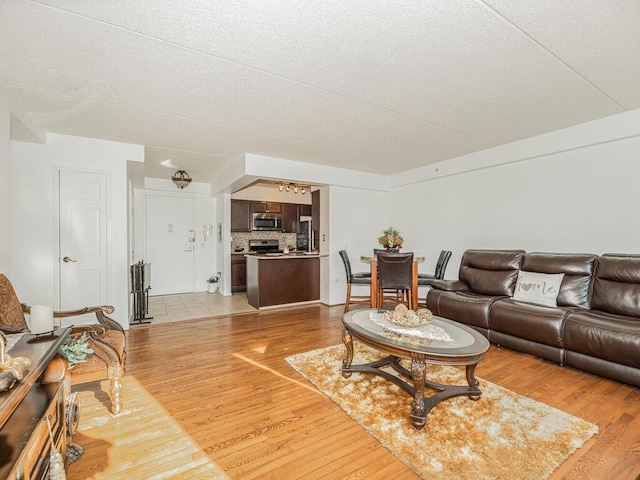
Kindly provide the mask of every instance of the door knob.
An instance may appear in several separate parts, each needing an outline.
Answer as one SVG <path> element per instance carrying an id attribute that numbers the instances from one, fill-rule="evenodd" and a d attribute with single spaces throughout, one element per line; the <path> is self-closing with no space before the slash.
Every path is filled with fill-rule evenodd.
<path id="1" fill-rule="evenodd" d="M 63 261 L 66 263 L 72 262 L 73 263 L 77 262 L 77 259 L 75 259 L 67 256 L 63 258 Z"/>

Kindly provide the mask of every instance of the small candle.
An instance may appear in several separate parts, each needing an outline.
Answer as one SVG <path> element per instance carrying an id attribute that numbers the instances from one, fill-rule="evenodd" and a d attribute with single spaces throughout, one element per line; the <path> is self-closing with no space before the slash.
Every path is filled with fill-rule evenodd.
<path id="1" fill-rule="evenodd" d="M 53 310 L 51 306 L 45 306 L 37 305 L 30 308 L 30 331 L 34 334 L 39 334 L 54 331 L 53 322 Z"/>

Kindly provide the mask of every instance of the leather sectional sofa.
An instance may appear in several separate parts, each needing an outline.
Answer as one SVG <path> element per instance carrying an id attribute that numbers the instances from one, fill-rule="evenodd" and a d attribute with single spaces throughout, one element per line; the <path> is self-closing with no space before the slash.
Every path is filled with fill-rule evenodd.
<path id="1" fill-rule="evenodd" d="M 466 324 L 482 333 L 493 343 L 629 384 L 640 388 L 640 255 L 610 254 L 530 253 L 520 250 L 468 250 L 462 256 L 458 280 L 437 280 L 427 295 L 427 306 L 434 314 Z M 541 286 L 553 292 L 549 287 L 555 280 L 557 287 L 552 305 L 522 301 L 517 294 L 524 293 L 533 286 L 533 290 Z M 531 276 L 550 280 L 528 283 L 522 280 Z"/>

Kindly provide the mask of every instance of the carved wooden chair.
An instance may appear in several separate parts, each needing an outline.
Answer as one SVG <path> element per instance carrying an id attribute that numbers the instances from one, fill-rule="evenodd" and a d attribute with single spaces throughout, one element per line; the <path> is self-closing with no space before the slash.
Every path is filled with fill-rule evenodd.
<path id="1" fill-rule="evenodd" d="M 121 379 L 125 372 L 126 349 L 126 339 L 124 331 L 121 325 L 106 315 L 114 312 L 113 306 L 98 306 L 69 311 L 59 311 L 53 313 L 54 318 L 66 318 L 91 313 L 95 313 L 98 324 L 76 326 L 72 330 L 71 336 L 80 337 L 84 332 L 94 353 L 87 356 L 86 361 L 75 365 L 71 368 L 71 384 L 79 384 L 106 378 L 110 381 L 110 389 L 109 393 L 112 413 L 117 414 L 122 413 Z M 18 333 L 29 330 L 24 314 L 29 314 L 31 309 L 25 304 L 21 304 L 10 281 L 4 274 L 0 274 L 0 330 L 5 333 Z"/>

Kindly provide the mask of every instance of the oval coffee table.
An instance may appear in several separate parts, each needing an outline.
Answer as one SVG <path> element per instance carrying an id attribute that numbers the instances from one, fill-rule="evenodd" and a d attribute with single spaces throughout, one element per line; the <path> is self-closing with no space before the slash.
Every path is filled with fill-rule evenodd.
<path id="1" fill-rule="evenodd" d="M 455 396 L 467 395 L 471 400 L 478 400 L 482 393 L 474 376 L 475 368 L 489 348 L 489 342 L 483 335 L 469 327 L 450 320 L 435 316 L 430 324 L 412 329 L 395 325 L 385 319 L 384 310 L 370 309 L 361 309 L 348 312 L 343 316 L 343 341 L 347 350 L 347 356 L 343 361 L 342 374 L 346 379 L 354 372 L 359 372 L 375 374 L 395 383 L 413 397 L 413 401 L 410 421 L 416 429 L 422 429 L 426 422 L 426 416 L 433 407 L 442 401 Z M 427 364 L 466 366 L 467 385 L 444 385 L 426 379 Z M 352 365 L 354 353 L 353 337 L 388 355 L 383 359 L 366 364 Z M 387 365 L 401 375 L 405 380 L 381 369 Z M 434 389 L 438 392 L 426 398 L 424 394 L 425 386 Z M 411 371 L 400 364 L 401 358 L 411 360 Z"/>

